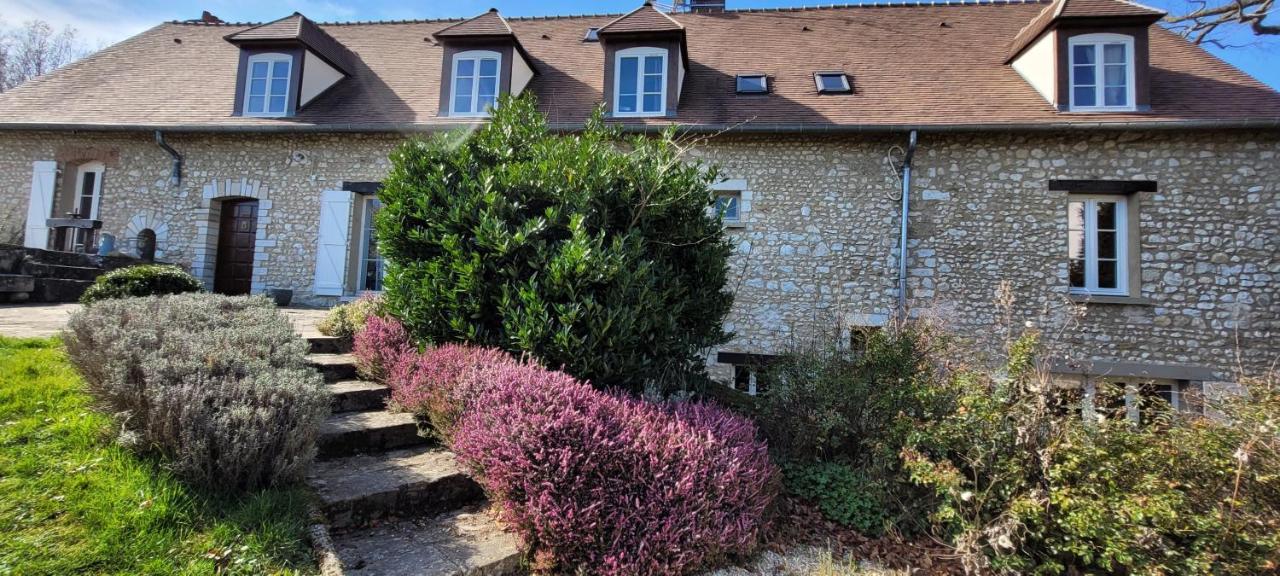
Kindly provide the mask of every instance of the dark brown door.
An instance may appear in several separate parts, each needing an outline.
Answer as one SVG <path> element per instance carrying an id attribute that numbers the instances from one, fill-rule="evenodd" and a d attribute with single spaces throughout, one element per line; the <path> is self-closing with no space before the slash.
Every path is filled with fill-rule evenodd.
<path id="1" fill-rule="evenodd" d="M 253 200 L 223 201 L 217 246 L 214 290 L 219 293 L 231 295 L 249 294 L 251 288 L 257 221 L 258 200 Z"/>

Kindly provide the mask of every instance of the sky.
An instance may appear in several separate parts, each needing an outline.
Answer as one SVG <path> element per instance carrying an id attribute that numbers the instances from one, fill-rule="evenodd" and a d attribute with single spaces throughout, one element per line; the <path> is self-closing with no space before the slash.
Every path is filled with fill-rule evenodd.
<path id="1" fill-rule="evenodd" d="M 197 18 L 206 9 L 226 21 L 270 21 L 298 11 L 316 21 L 334 21 L 471 17 L 495 6 L 505 16 L 619 13 L 628 11 L 640 5 L 641 0 L 370 0 L 356 2 L 326 0 L 0 0 L 0 21 L 12 25 L 34 19 L 43 19 L 56 27 L 73 26 L 91 47 L 110 45 L 165 21 Z M 1280 36 L 1258 38 L 1243 30 L 1235 30 L 1226 35 L 1227 42 L 1245 46 L 1226 49 L 1209 47 L 1211 52 L 1273 87 L 1280 89 Z M 858 0 L 727 0 L 730 8 L 780 7 L 853 2 Z M 1146 4 L 1175 13 L 1186 12 L 1189 0 L 1141 0 Z"/>

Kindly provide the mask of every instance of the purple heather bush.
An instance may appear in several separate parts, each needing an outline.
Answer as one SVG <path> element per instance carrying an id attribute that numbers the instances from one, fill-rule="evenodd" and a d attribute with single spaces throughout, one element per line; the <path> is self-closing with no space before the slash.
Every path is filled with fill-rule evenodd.
<path id="1" fill-rule="evenodd" d="M 458 418 L 481 393 L 488 380 L 486 373 L 504 366 L 515 366 L 519 362 L 505 352 L 497 349 L 455 344 L 447 344 L 418 353 L 403 354 L 389 372 L 387 380 L 393 404 L 399 408 L 429 421 L 436 437 L 446 444 L 450 441 Z"/>
<path id="2" fill-rule="evenodd" d="M 359 373 L 366 378 L 378 381 L 386 381 L 391 370 L 406 356 L 415 349 L 404 326 L 395 318 L 371 314 L 366 319 L 363 326 L 355 331 L 352 349 L 355 364 Z"/>
<path id="3" fill-rule="evenodd" d="M 747 554 L 755 548 L 778 486 L 778 475 L 752 422 L 715 406 L 703 404 L 660 405 L 601 392 L 569 375 L 526 363 L 505 363 L 473 371 L 485 384 L 459 419 L 451 444 L 461 463 L 470 469 L 498 505 L 502 517 L 522 538 L 532 554 L 535 569 L 613 575 L 681 574 L 690 572 L 725 557 Z"/>

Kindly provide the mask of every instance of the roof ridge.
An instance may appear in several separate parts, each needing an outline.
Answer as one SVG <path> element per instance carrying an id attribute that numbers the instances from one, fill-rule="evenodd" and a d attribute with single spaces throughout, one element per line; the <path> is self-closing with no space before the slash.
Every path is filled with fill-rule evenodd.
<path id="1" fill-rule="evenodd" d="M 1055 0 L 874 0 L 869 2 L 853 3 L 836 3 L 821 5 L 774 7 L 726 8 L 722 13 L 756 13 L 799 12 L 820 10 L 872 8 L 953 7 L 993 6 L 1035 4 L 1052 4 Z M 340 26 L 455 23 L 472 19 L 469 17 L 449 17 L 443 18 L 331 21 L 311 21 L 318 26 Z M 629 13 L 595 13 L 518 16 L 502 16 L 507 21 L 532 21 L 601 18 L 618 18 Z M 171 20 L 166 23 L 191 26 L 228 27 L 256 27 L 275 22 L 223 22 L 213 23 L 194 20 Z M 719 13 L 691 13 L 679 13 L 683 16 L 715 16 Z M 1155 10 L 1151 7 L 1127 0 L 1116 0 Z M 658 11 L 669 17 L 667 13 Z"/>

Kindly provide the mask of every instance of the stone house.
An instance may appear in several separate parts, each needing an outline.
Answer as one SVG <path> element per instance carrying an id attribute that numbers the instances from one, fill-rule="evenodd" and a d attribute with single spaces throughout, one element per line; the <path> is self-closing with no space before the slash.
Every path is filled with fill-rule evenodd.
<path id="1" fill-rule="evenodd" d="M 125 253 L 153 237 L 161 259 L 183 264 L 215 290 L 234 294 L 288 287 L 303 304 L 328 304 L 380 286 L 384 266 L 368 227 L 392 148 L 414 134 L 475 126 L 498 95 L 532 92 L 555 129 L 576 130 L 597 105 L 626 130 L 652 131 L 676 124 L 695 142 L 691 154 L 721 166 L 720 203 L 734 245 L 732 342 L 710 354 L 714 373 L 754 392 L 752 365 L 831 323 L 850 326 L 849 339 L 884 323 L 901 307 L 942 318 L 977 351 L 993 349 L 1003 338 L 1002 326 L 1035 320 L 1053 335 L 1059 378 L 1086 385 L 1108 378 L 1177 401 L 1185 390 L 1270 369 L 1279 355 L 1280 223 L 1280 94 L 1155 24 L 1161 12 L 1121 0 L 994 1 L 735 11 L 703 2 L 699 11 L 667 15 L 647 4 L 625 15 L 504 18 L 494 10 L 466 20 L 318 24 L 297 13 L 262 25 L 226 23 L 215 18 L 165 23 L 0 97 L 0 228 L 30 247 L 47 247 L 51 216 L 97 221 Z M 1002 286 L 1010 287 L 1006 307 L 995 305 Z M 66 249 L 94 247 L 73 235 Z"/>

